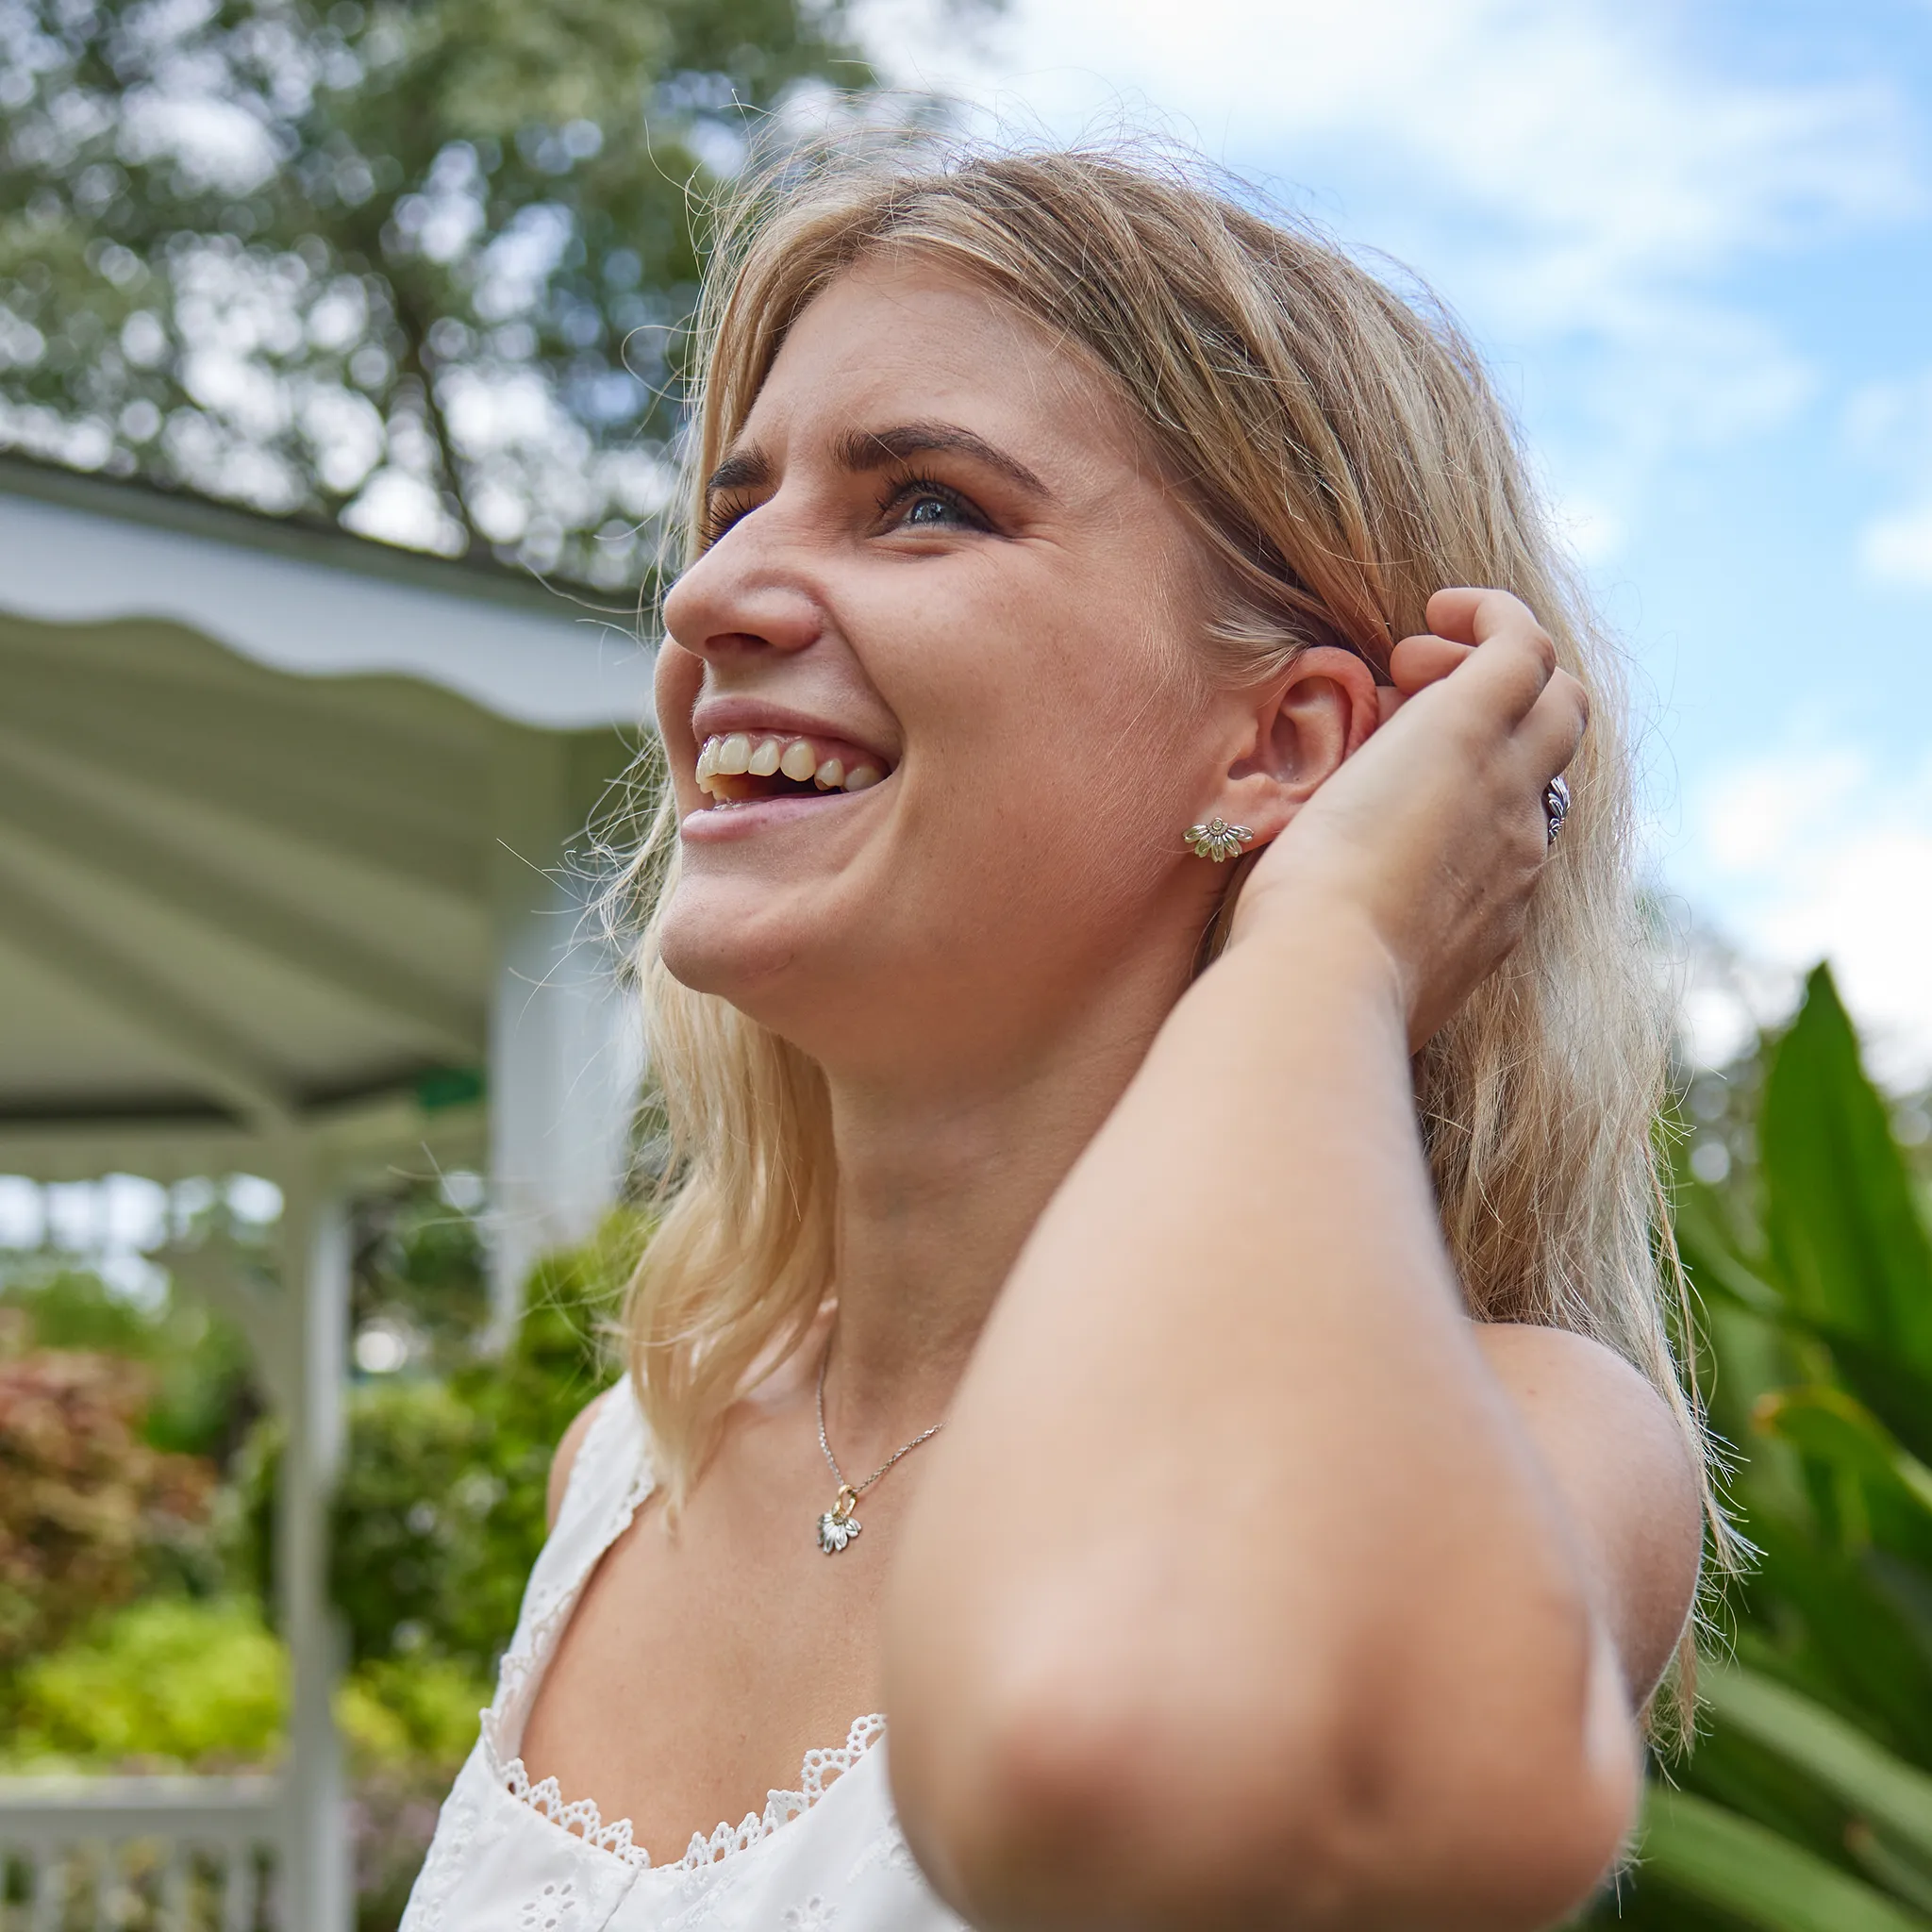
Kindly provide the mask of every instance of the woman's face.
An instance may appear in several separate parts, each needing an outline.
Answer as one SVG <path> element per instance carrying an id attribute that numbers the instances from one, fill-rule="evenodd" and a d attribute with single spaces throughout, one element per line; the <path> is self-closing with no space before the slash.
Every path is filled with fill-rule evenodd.
<path id="1" fill-rule="evenodd" d="M 876 261 L 851 270 L 804 310 L 711 483 L 711 543 L 668 596 L 656 697 L 681 818 L 682 870 L 661 928 L 665 963 L 687 985 L 720 994 L 831 1066 L 954 1060 L 964 1077 L 1076 1032 L 1122 978 L 1174 994 L 1213 902 L 1219 870 L 1187 854 L 1181 837 L 1228 770 L 1225 735 L 1191 660 L 1203 618 L 1199 574 L 1181 513 L 1108 383 L 1086 357 L 971 283 L 918 263 Z"/>

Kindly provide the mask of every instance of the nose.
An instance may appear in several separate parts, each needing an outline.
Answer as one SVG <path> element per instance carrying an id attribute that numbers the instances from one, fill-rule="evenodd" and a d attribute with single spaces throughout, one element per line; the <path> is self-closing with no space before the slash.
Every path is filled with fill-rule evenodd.
<path id="1" fill-rule="evenodd" d="M 761 650 L 800 651 L 824 633 L 824 610 L 795 541 L 787 538 L 770 504 L 737 523 L 684 571 L 667 596 L 661 610 L 665 628 L 674 642 L 711 662 Z"/>

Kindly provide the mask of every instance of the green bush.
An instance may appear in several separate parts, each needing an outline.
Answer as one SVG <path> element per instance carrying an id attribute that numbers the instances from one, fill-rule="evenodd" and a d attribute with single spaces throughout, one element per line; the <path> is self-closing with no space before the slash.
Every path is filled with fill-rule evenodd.
<path id="1" fill-rule="evenodd" d="M 155 1448 L 227 1462 L 261 1409 L 247 1342 L 238 1327 L 189 1298 L 171 1295 L 157 1307 L 141 1307 L 114 1291 L 92 1271 L 32 1258 L 11 1262 L 0 1297 L 0 1309 L 12 1308 L 26 1322 L 30 1347 L 39 1350 L 93 1353 L 144 1365 L 149 1392 L 141 1426 L 143 1437 Z"/>
<path id="2" fill-rule="evenodd" d="M 489 1676 L 514 1626 L 525 1583 L 544 1537 L 547 1479 L 557 1443 L 575 1415 L 616 1373 L 606 1346 L 607 1321 L 647 1230 L 640 1216 L 619 1210 L 590 1241 L 541 1260 L 526 1289 L 526 1311 L 502 1355 L 472 1357 L 449 1374 L 407 1374 L 358 1380 L 349 1393 L 347 1449 L 335 1493 L 330 1589 L 347 1625 L 353 1663 L 423 1655 L 447 1657 L 481 1679 Z M 233 1566 L 273 1606 L 273 1496 L 280 1427 L 271 1420 L 261 1424 L 238 1466 L 236 1520 L 242 1526 Z"/>
<path id="3" fill-rule="evenodd" d="M 337 1718 L 349 1747 L 352 1767 L 359 1776 L 423 1769 L 445 1780 L 454 1776 L 476 1740 L 480 1713 L 491 1696 L 491 1685 L 447 1657 L 421 1657 L 375 1660 L 361 1666 L 346 1682 L 337 1703 Z"/>
<path id="4" fill-rule="evenodd" d="M 152 1383 L 147 1364 L 99 1352 L 24 1346 L 29 1334 L 18 1308 L 0 1308 L 0 1706 L 8 1701 L 9 1677 L 22 1662 L 61 1642 L 99 1610 L 132 1597 L 157 1575 L 157 1559 L 166 1549 L 192 1546 L 206 1518 L 214 1471 L 204 1459 L 157 1451 L 141 1432 Z"/>
<path id="5" fill-rule="evenodd" d="M 157 1598 L 103 1619 L 92 1634 L 30 1663 L 20 1674 L 13 1728 L 0 1763 L 7 1771 L 184 1768 L 205 1772 L 270 1766 L 285 1749 L 289 1698 L 287 1652 L 251 1602 Z M 357 1777 L 401 1778 L 414 1785 L 446 1784 L 475 1740 L 479 1712 L 491 1696 L 489 1683 L 449 1658 L 422 1656 L 368 1662 L 349 1676 L 338 1695 L 337 1715 Z"/>
<path id="6" fill-rule="evenodd" d="M 288 1705 L 286 1658 L 251 1603 L 154 1599 L 122 1610 L 92 1636 L 29 1663 L 21 1674 L 15 1732 L 7 1751 L 16 1769 L 51 1759 L 91 1769 L 173 1765 L 209 1770 L 264 1763 L 280 1750 Z"/>

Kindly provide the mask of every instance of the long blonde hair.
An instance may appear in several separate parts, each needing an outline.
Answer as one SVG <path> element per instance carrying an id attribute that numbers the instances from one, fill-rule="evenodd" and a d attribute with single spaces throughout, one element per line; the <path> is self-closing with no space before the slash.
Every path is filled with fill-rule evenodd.
<path id="1" fill-rule="evenodd" d="M 1673 1274 L 1652 1127 L 1664 1091 L 1667 1027 L 1633 881 L 1631 782 L 1619 668 L 1525 475 L 1512 428 L 1470 344 L 1441 311 L 1410 302 L 1305 225 L 1255 212 L 1186 164 L 1107 153 L 900 142 L 814 154 L 756 175 L 721 213 L 696 332 L 686 555 L 701 548 L 698 485 L 740 430 L 792 323 L 813 297 L 862 256 L 908 255 L 974 279 L 1090 357 L 1113 379 L 1172 477 L 1224 595 L 1201 642 L 1214 675 L 1265 679 L 1313 641 L 1341 642 L 1380 666 L 1442 585 L 1504 586 L 1530 605 L 1591 697 L 1591 727 L 1570 774 L 1574 805 L 1536 896 L 1522 946 L 1416 1058 L 1416 1101 L 1444 1231 L 1474 1316 L 1565 1327 L 1606 1342 L 1641 1371 L 1671 1407 L 1704 1467 L 1701 1424 L 1674 1364 L 1664 1283 Z M 658 915 L 675 879 L 675 822 L 667 800 L 620 891 L 648 919 L 636 956 L 675 1167 L 659 1224 L 631 1285 L 626 1317 L 632 1370 L 675 1497 L 703 1465 L 726 1408 L 759 1364 L 780 1359 L 809 1326 L 831 1283 L 837 1174 L 824 1083 L 814 1062 L 724 1003 L 673 981 L 657 953 Z"/>

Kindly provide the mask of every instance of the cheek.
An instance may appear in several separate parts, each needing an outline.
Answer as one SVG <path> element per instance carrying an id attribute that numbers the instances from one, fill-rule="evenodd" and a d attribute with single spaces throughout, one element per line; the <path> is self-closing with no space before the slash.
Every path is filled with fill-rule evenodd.
<path id="1" fill-rule="evenodd" d="M 1127 677 L 1111 693 L 1058 687 L 1033 693 L 1007 686 L 998 708 L 983 706 L 924 774 L 930 782 L 908 788 L 908 832 L 913 843 L 933 854 L 932 879 L 958 885 L 961 909 L 1003 926 L 1041 918 L 1049 908 L 1057 924 L 1119 917 L 1141 907 L 1173 875 L 1191 801 L 1200 789 L 1177 730 L 1179 699 L 1149 690 L 1126 705 L 1119 701 Z"/>

